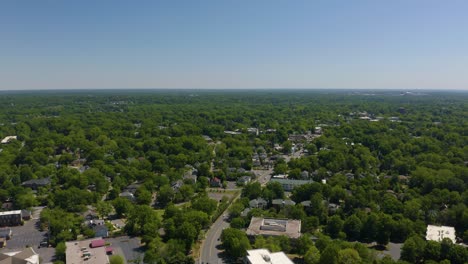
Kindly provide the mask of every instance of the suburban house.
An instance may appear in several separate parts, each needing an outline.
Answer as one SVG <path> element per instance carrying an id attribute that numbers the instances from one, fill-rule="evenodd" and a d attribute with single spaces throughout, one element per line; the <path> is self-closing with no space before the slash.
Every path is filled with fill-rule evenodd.
<path id="1" fill-rule="evenodd" d="M 92 229 L 95 233 L 95 237 L 108 237 L 109 235 L 109 230 L 107 226 L 105 225 L 95 225 L 97 226 L 93 226 Z"/>
<path id="2" fill-rule="evenodd" d="M 48 178 L 34 179 L 33 179 L 26 181 L 24 181 L 21 185 L 24 187 L 30 188 L 34 190 L 38 190 L 38 188 L 43 187 L 49 186 L 51 184 L 51 180 L 50 177 L 46 177 Z"/>
<path id="3" fill-rule="evenodd" d="M 171 188 L 175 191 L 177 192 L 183 184 L 184 184 L 182 180 L 178 180 L 176 181 L 171 184 Z"/>
<path id="4" fill-rule="evenodd" d="M 210 180 L 210 186 L 213 187 L 222 187 L 222 183 L 220 179 L 216 177 L 215 177 L 211 179 Z"/>
<path id="5" fill-rule="evenodd" d="M 261 198 L 256 198 L 258 199 L 254 199 L 250 201 L 249 200 L 249 204 L 250 208 L 260 208 L 264 209 L 267 205 L 267 201 L 265 199 Z"/>
<path id="6" fill-rule="evenodd" d="M 295 202 L 291 200 L 275 199 L 273 200 L 272 201 L 272 205 L 277 208 L 281 208 L 287 206 L 294 206 L 296 204 Z"/>
<path id="7" fill-rule="evenodd" d="M 131 201 L 133 201 L 131 202 L 135 201 L 136 198 L 135 198 L 134 194 L 128 191 L 125 191 L 121 193 L 120 192 L 119 197 L 121 197 L 126 198 Z"/>
<path id="8" fill-rule="evenodd" d="M 237 181 L 238 184 L 240 185 L 244 185 L 250 182 L 251 181 L 251 177 L 249 176 L 244 176 L 240 177 Z"/>

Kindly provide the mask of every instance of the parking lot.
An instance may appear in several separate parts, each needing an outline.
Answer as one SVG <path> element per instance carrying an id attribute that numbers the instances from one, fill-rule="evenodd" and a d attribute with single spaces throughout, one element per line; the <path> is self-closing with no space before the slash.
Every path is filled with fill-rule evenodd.
<path id="1" fill-rule="evenodd" d="M 144 252 L 141 246 L 140 239 L 136 237 L 122 236 L 121 237 L 111 238 L 107 238 L 105 242 L 111 243 L 111 246 L 114 250 L 114 255 L 122 255 L 126 258 L 126 263 L 131 263 L 136 260 L 140 260 L 141 261 L 136 263 L 142 262 L 144 257 Z"/>
<path id="2" fill-rule="evenodd" d="M 7 241 L 6 247 L 0 250 L 2 252 L 7 252 L 20 251 L 27 247 L 32 247 L 35 252 L 39 254 L 42 261 L 41 263 L 51 263 L 55 254 L 55 248 L 38 248 L 39 244 L 46 238 L 46 231 L 39 231 L 39 216 L 42 208 L 38 207 L 33 209 L 32 219 L 25 222 L 23 226 L 19 226 L 9 227 L 12 231 L 12 238 Z"/>
<path id="3" fill-rule="evenodd" d="M 37 248 L 41 241 L 43 241 L 46 237 L 46 232 L 44 231 L 40 232 L 38 228 L 39 224 L 39 219 L 32 219 L 25 222 L 23 226 L 19 226 L 11 227 L 12 233 L 13 234 L 11 239 L 7 241 L 7 245 L 6 248 L 15 249 L 29 247 L 27 246 Z"/>

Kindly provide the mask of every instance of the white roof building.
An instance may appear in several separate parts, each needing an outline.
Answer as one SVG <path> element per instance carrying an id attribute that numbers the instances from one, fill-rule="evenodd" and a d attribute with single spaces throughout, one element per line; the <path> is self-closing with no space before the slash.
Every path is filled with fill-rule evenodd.
<path id="1" fill-rule="evenodd" d="M 444 238 L 448 238 L 454 243 L 456 243 L 455 228 L 453 227 L 446 226 L 442 226 L 428 225 L 427 227 L 426 240 L 438 241 L 439 242 L 443 240 Z"/>
<path id="2" fill-rule="evenodd" d="M 10 142 L 12 140 L 16 140 L 17 138 L 17 136 L 9 136 L 5 137 L 5 138 L 1 140 L 1 144 L 6 144 Z"/>
<path id="3" fill-rule="evenodd" d="M 13 263 L 18 264 L 39 264 L 39 255 L 30 247 L 23 250 L 24 251 L 14 252 L 4 253 L 0 253 L 0 264 L 9 264 Z"/>
<path id="4" fill-rule="evenodd" d="M 265 249 L 255 249 L 253 250 L 248 250 L 247 252 L 247 256 L 245 257 L 246 263 L 251 264 L 293 264 L 293 262 L 286 256 L 284 252 L 279 252 L 271 253 L 269 250 Z"/>

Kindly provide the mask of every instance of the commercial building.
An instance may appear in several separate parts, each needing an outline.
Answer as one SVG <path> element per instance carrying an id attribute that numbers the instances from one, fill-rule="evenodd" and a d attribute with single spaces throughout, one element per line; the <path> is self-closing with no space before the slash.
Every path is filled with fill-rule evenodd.
<path id="1" fill-rule="evenodd" d="M 426 240 L 438 241 L 439 242 L 443 240 L 444 238 L 448 238 L 454 243 L 456 243 L 455 228 L 453 227 L 446 226 L 442 226 L 428 225 L 427 227 Z"/>
<path id="2" fill-rule="evenodd" d="M 262 218 L 256 217 L 252 217 L 250 224 L 246 232 L 247 235 L 253 236 L 257 235 L 272 236 L 279 236 L 284 235 L 290 238 L 294 238 L 295 239 L 301 236 L 300 229 L 301 231 L 301 220 L 284 219 Z"/>
<path id="3" fill-rule="evenodd" d="M 100 238 L 95 238 L 86 240 L 66 242 L 66 263 L 69 264 L 109 264 L 109 259 L 107 254 L 108 250 L 105 246 L 105 241 Z"/>
<path id="4" fill-rule="evenodd" d="M 300 186 L 306 184 L 312 183 L 314 181 L 310 180 L 297 180 L 289 179 L 277 178 L 275 177 L 270 179 L 271 182 L 277 182 L 281 184 L 284 190 L 285 191 L 289 192 L 292 191 L 295 187 Z"/>
<path id="5" fill-rule="evenodd" d="M 269 250 L 265 249 L 256 249 L 252 250 L 248 250 L 244 262 L 247 264 L 293 264 L 293 262 L 286 256 L 284 252 L 279 252 L 271 253 Z"/>
<path id="6" fill-rule="evenodd" d="M 22 221 L 22 211 L 20 210 L 14 210 L 16 211 L 12 211 L 0 212 L 0 226 L 14 226 L 21 225 Z"/>

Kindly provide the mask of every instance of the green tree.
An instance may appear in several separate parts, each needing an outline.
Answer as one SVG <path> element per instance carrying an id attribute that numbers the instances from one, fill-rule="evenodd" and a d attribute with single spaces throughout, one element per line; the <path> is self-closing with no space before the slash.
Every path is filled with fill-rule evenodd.
<path id="1" fill-rule="evenodd" d="M 217 206 L 217 201 L 214 200 L 210 198 L 206 195 L 203 195 L 199 197 L 192 201 L 192 208 L 196 210 L 202 211 L 208 214 L 208 215 L 212 215 L 212 213 L 216 210 Z"/>
<path id="2" fill-rule="evenodd" d="M 182 197 L 183 201 L 187 201 L 191 199 L 192 198 L 194 194 L 194 190 L 192 186 L 187 184 L 185 184 L 179 188 L 179 191 Z"/>
<path id="3" fill-rule="evenodd" d="M 109 260 L 110 264 L 124 264 L 125 262 L 122 256 L 118 255 L 113 255 L 109 257 Z"/>
<path id="4" fill-rule="evenodd" d="M 160 225 L 160 220 L 158 214 L 150 206 L 146 205 L 138 205 L 133 207 L 128 216 L 127 223 L 126 221 L 125 229 L 129 234 L 134 235 L 141 235 L 148 236 L 152 237 L 157 236 L 157 231 Z"/>
<path id="5" fill-rule="evenodd" d="M 468 262 L 468 249 L 463 246 L 457 245 L 452 245 L 448 253 L 448 259 L 454 264 L 463 264 Z"/>
<path id="6" fill-rule="evenodd" d="M 304 262 L 307 264 L 318 264 L 320 260 L 321 257 L 320 252 L 313 244 L 312 246 L 310 246 L 306 253 L 304 257 Z"/>
<path id="7" fill-rule="evenodd" d="M 245 233 L 237 229 L 231 228 L 227 228 L 222 231 L 221 238 L 222 244 L 228 254 L 236 258 L 241 257 L 246 255 L 246 250 L 251 249 L 250 244 L 248 239 Z"/>
<path id="8" fill-rule="evenodd" d="M 122 217 L 125 215 L 126 215 L 132 210 L 133 206 L 131 202 L 127 199 L 123 197 L 119 197 L 112 202 L 115 209 L 116 213 L 118 217 Z"/>
<path id="9" fill-rule="evenodd" d="M 346 249 L 339 250 L 338 255 L 338 263 L 341 264 L 357 264 L 362 263 L 362 260 L 358 253 L 355 249 L 350 248 L 346 248 Z"/>
<path id="10" fill-rule="evenodd" d="M 427 241 L 424 251 L 424 259 L 426 260 L 430 260 L 439 261 L 440 257 L 441 249 L 441 244 L 435 241 Z"/>
<path id="11" fill-rule="evenodd" d="M 417 263 L 423 260 L 424 256 L 425 245 L 425 241 L 417 235 L 413 235 L 415 236 L 412 236 L 406 240 L 402 247 L 401 255 L 401 259 L 407 261 L 411 263 Z"/>
<path id="12" fill-rule="evenodd" d="M 345 220 L 344 224 L 343 229 L 346 234 L 348 239 L 352 241 L 357 240 L 359 240 L 362 227 L 362 223 L 360 219 L 355 215 L 352 215 Z"/>
<path id="13" fill-rule="evenodd" d="M 295 249 L 294 247 L 294 251 L 298 253 L 300 255 L 305 255 L 306 253 L 313 244 L 312 240 L 311 239 L 308 235 L 303 235 L 297 239 Z"/>
<path id="14" fill-rule="evenodd" d="M 164 207 L 170 202 L 174 199 L 174 192 L 170 185 L 165 185 L 163 186 L 162 186 L 157 194 L 157 203 L 160 205 L 158 206 Z"/>
<path id="15" fill-rule="evenodd" d="M 113 209 L 112 205 L 108 202 L 102 201 L 98 201 L 98 202 L 96 205 L 96 210 L 101 217 L 106 217 L 110 214 L 112 213 Z"/>
<path id="16" fill-rule="evenodd" d="M 245 227 L 245 222 L 243 218 L 239 217 L 235 218 L 234 217 L 231 221 L 230 226 L 233 228 L 241 229 Z"/>
<path id="17" fill-rule="evenodd" d="M 16 207 L 19 208 L 24 209 L 33 207 L 38 205 L 38 202 L 35 197 L 31 192 L 27 192 L 17 195 L 15 202 Z"/>
<path id="18" fill-rule="evenodd" d="M 339 234 L 343 228 L 344 223 L 340 216 L 336 215 L 334 215 L 329 219 L 326 230 L 327 230 L 327 233 L 333 238 L 337 238 Z"/>
<path id="19" fill-rule="evenodd" d="M 338 256 L 339 250 L 340 250 L 338 246 L 334 244 L 329 244 L 321 253 L 319 263 L 322 264 L 338 264 Z"/>
<path id="20" fill-rule="evenodd" d="M 256 182 L 254 182 L 246 184 L 242 190 L 242 197 L 247 197 L 250 199 L 255 199 L 259 197 L 260 197 L 262 190 L 260 183 Z"/>
<path id="21" fill-rule="evenodd" d="M 135 194 L 136 198 L 136 202 L 141 205 L 148 205 L 151 203 L 152 199 L 152 193 L 145 188 L 143 187 L 139 187 L 141 188 L 138 188 Z"/>
<path id="22" fill-rule="evenodd" d="M 66 246 L 64 242 L 59 242 L 61 243 L 58 243 L 55 249 L 55 255 L 57 260 L 65 261 Z"/>

